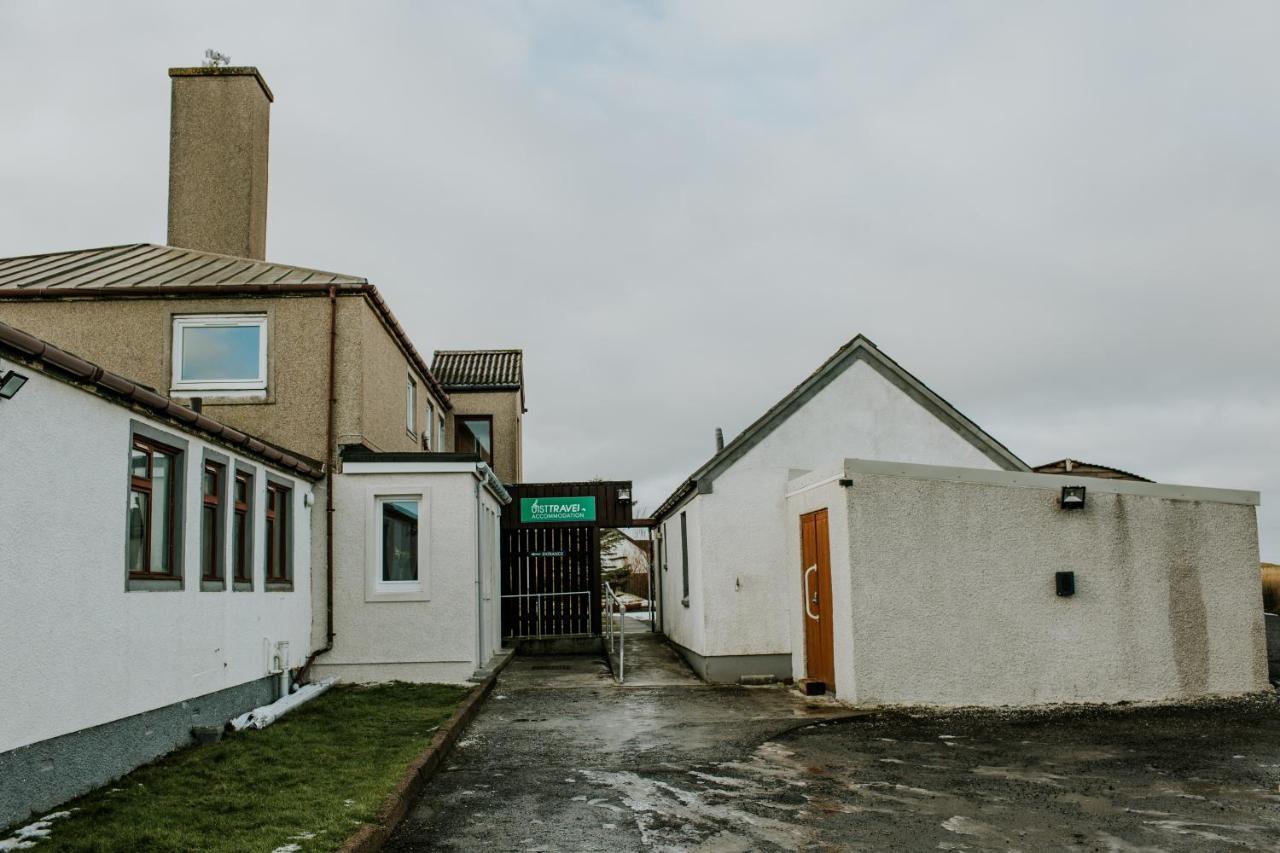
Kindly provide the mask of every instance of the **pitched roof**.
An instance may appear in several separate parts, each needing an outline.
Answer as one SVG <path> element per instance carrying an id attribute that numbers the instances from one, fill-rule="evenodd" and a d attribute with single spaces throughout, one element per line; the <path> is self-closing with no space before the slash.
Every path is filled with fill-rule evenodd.
<path id="1" fill-rule="evenodd" d="M 0 259 L 0 291 L 110 289 L 212 287 L 276 286 L 298 284 L 327 285 L 339 284 L 354 285 L 368 284 L 365 278 L 294 266 L 168 246 L 140 243 Z"/>
<path id="2" fill-rule="evenodd" d="M 447 390 L 486 390 L 517 389 L 523 386 L 522 350 L 516 349 L 498 350 L 435 350 L 431 369 Z"/>
<path id="3" fill-rule="evenodd" d="M 680 485 L 652 515 L 654 521 L 663 517 L 695 492 L 710 492 L 713 479 L 732 465 L 810 399 L 857 361 L 864 361 L 1003 469 L 1023 472 L 1031 470 L 1024 461 L 884 353 L 869 339 L 859 334 L 839 349 L 813 373 L 738 435 Z"/>
<path id="4" fill-rule="evenodd" d="M 186 407 L 146 387 L 105 369 L 0 321 L 0 351 L 14 360 L 33 365 L 43 370 L 88 387 L 105 398 L 128 407 L 142 409 L 149 413 L 177 423 L 186 429 L 200 433 L 273 465 L 311 479 L 318 479 L 322 473 L 322 464 L 273 446 Z"/>
<path id="5" fill-rule="evenodd" d="M 1069 458 L 1063 459 L 1037 466 L 1032 469 L 1036 473 L 1056 474 L 1092 477 L 1104 479 L 1116 479 L 1146 482 L 1155 482 L 1146 478 L 1127 471 L 1107 466 L 1084 462 Z"/>
<path id="6" fill-rule="evenodd" d="M 362 277 L 176 247 L 141 243 L 0 259 L 0 300 L 19 299 L 120 298 L 304 294 L 321 295 L 331 290 L 366 295 L 407 356 L 447 408 L 452 407 L 447 394 L 375 286 Z"/>

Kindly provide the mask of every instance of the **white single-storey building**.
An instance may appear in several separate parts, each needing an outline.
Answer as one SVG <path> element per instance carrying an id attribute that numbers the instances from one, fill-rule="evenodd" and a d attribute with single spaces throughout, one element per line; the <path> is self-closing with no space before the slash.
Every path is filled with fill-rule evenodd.
<path id="1" fill-rule="evenodd" d="M 703 678 L 718 683 L 758 677 L 820 681 L 842 698 L 860 702 L 1007 703 L 1185 697 L 1266 687 L 1257 569 L 1256 493 L 1184 488 L 1123 479 L 1110 480 L 1032 473 L 1024 462 L 864 338 L 859 335 L 688 478 L 655 512 L 662 630 Z M 1080 480 L 1089 486 L 1083 513 L 1057 507 L 1060 488 Z M 1056 595 L 1058 572 L 1080 580 L 1078 595 Z M 818 538 L 830 542 L 830 567 L 818 566 L 813 551 Z M 833 470 L 832 461 L 862 459 L 857 477 Z"/>
<path id="2" fill-rule="evenodd" d="M 1238 694 L 1267 689 L 1266 645 L 1257 573 L 1256 493 L 1119 480 L 847 459 L 791 481 L 786 494 L 792 675 L 820 681 L 839 698 L 856 703 L 1009 704 L 1178 700 L 1213 694 Z"/>
<path id="3" fill-rule="evenodd" d="M 744 676 L 792 677 L 792 629 L 788 604 L 792 591 L 785 500 L 787 482 L 798 473 L 821 467 L 836 458 L 868 458 L 1015 471 L 1030 470 L 1024 462 L 860 335 L 841 348 L 823 365 L 689 477 L 653 514 L 659 551 L 662 630 L 703 678 L 716 682 L 735 682 Z"/>
<path id="4" fill-rule="evenodd" d="M 313 483 L 321 473 L 318 465 L 249 437 L 90 363 L 0 322 L 0 650 L 0 827 L 67 800 L 191 741 L 193 726 L 215 725 L 277 697 L 309 652 Z"/>
<path id="5" fill-rule="evenodd" d="M 400 452 L 390 453 L 348 448 L 343 452 L 341 473 L 334 478 L 334 647 L 314 663 L 315 674 L 357 682 L 400 681 L 464 683 L 483 674 L 501 647 L 499 596 L 499 535 L 501 507 L 511 500 L 500 481 L 479 457 L 462 453 Z"/>

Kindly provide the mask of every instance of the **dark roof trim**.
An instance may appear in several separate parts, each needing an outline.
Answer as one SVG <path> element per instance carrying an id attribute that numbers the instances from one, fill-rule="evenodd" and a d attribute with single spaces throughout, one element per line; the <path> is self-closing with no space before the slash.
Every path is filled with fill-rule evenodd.
<path id="1" fill-rule="evenodd" d="M 472 384 L 442 383 L 444 388 L 451 393 L 466 393 L 470 392 L 474 393 L 496 391 L 518 391 L 522 389 L 521 385 L 512 383 Z"/>
<path id="2" fill-rule="evenodd" d="M 142 409 L 171 421 L 275 466 L 314 480 L 322 476 L 322 467 L 319 463 L 280 449 L 201 414 L 149 389 L 0 321 L 0 350 L 16 360 L 45 369 L 53 369 L 76 382 L 91 386 L 103 396 L 123 405 Z"/>
<path id="3" fill-rule="evenodd" d="M 0 301 L 43 300 L 136 299 L 247 296 L 326 296 L 331 289 L 342 295 L 361 294 L 368 298 L 407 357 L 446 407 L 453 408 L 448 392 L 438 380 L 399 322 L 376 286 L 366 282 L 344 283 L 146 286 L 140 285 L 126 288 L 52 288 L 0 289 Z"/>
<path id="4" fill-rule="evenodd" d="M 413 451 L 373 451 L 358 445 L 346 445 L 341 450 L 341 459 L 345 462 L 387 462 L 396 463 L 419 462 L 482 462 L 481 456 L 472 453 Z"/>
<path id="5" fill-rule="evenodd" d="M 858 360 L 862 360 L 940 420 L 1005 471 L 1031 471 L 1027 464 L 877 347 L 871 340 L 859 334 L 838 350 L 812 374 L 737 436 L 685 481 L 653 514 L 655 521 L 664 517 L 693 492 L 710 493 L 714 479 L 741 458 L 785 420 Z"/>

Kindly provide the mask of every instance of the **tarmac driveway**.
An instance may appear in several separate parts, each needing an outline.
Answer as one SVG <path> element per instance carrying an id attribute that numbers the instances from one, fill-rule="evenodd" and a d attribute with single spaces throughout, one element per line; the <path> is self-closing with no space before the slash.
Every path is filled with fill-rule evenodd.
<path id="1" fill-rule="evenodd" d="M 1177 708 L 1129 708 L 1015 713 L 898 711 L 849 718 L 847 709 L 811 702 L 784 688 L 717 688 L 669 673 L 648 685 L 616 686 L 601 660 L 538 658 L 513 661 L 445 770 L 432 781 L 388 850 L 724 850 L 1280 850 L 1280 702 L 1274 696 Z"/>

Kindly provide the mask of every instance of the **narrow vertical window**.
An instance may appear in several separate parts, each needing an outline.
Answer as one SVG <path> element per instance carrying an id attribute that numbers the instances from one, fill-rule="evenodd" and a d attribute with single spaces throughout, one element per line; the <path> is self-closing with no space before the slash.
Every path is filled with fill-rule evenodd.
<path id="1" fill-rule="evenodd" d="M 224 547 L 222 501 L 225 468 L 222 464 L 205 460 L 202 474 L 201 539 L 201 577 L 203 581 L 216 582 L 223 581 L 223 551 Z"/>
<path id="2" fill-rule="evenodd" d="M 412 375 L 407 375 L 407 430 L 410 435 L 416 435 L 415 422 L 416 400 L 416 393 L 417 385 Z"/>
<path id="3" fill-rule="evenodd" d="M 690 592 L 688 535 L 687 520 L 686 513 L 682 511 L 680 515 L 681 546 L 682 566 L 682 577 L 683 603 L 687 604 Z"/>
<path id="4" fill-rule="evenodd" d="M 287 487 L 270 481 L 267 485 L 265 520 L 267 559 L 266 580 L 268 584 L 289 586 L 292 580 L 290 569 L 289 515 L 291 490 Z"/>
<path id="5" fill-rule="evenodd" d="M 233 558 L 233 576 L 235 584 L 252 586 L 252 542 L 251 507 L 253 478 L 249 473 L 237 471 L 236 475 L 233 496 L 232 548 Z"/>
<path id="6" fill-rule="evenodd" d="M 419 526 L 419 500 L 396 498 L 381 500 L 381 524 L 382 528 L 381 555 L 381 582 L 416 582 L 419 578 L 418 546 Z"/>
<path id="7" fill-rule="evenodd" d="M 131 448 L 127 562 L 130 577 L 138 579 L 169 579 L 178 577 L 177 551 L 175 544 L 177 462 L 181 458 L 178 450 L 135 436 Z"/>
<path id="8" fill-rule="evenodd" d="M 432 438 L 432 434 L 435 428 L 435 413 L 434 404 L 428 400 L 426 412 L 427 412 L 425 428 L 423 435 L 423 443 L 424 449 L 430 451 L 434 445 Z"/>

